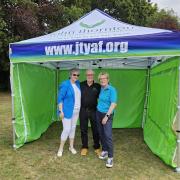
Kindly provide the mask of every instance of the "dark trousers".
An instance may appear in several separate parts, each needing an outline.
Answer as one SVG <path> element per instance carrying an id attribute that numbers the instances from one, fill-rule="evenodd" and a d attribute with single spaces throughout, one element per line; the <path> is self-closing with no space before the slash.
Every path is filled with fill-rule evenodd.
<path id="1" fill-rule="evenodd" d="M 102 149 L 103 151 L 107 151 L 108 153 L 108 157 L 111 158 L 113 157 L 113 149 L 112 132 L 112 123 L 113 115 L 111 115 L 108 119 L 108 120 L 104 126 L 102 123 L 102 119 L 105 117 L 106 113 L 102 113 L 98 111 L 96 113 L 96 117 L 97 125 L 99 133 L 100 139 L 102 145 Z"/>
<path id="2" fill-rule="evenodd" d="M 88 148 L 88 121 L 90 118 L 90 121 L 92 132 L 94 144 L 94 148 L 96 149 L 100 148 L 99 140 L 99 136 L 97 127 L 96 122 L 96 110 L 92 109 L 84 108 L 82 107 L 80 111 L 80 116 L 79 114 L 80 120 L 81 137 L 82 143 L 82 148 Z"/>

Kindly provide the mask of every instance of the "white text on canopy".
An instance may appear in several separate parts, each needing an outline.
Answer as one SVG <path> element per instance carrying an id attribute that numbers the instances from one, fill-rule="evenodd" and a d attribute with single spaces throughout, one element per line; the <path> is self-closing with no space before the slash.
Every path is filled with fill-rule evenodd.
<path id="1" fill-rule="evenodd" d="M 103 43 L 103 41 L 98 41 L 100 42 L 93 43 L 77 42 L 74 44 L 69 44 L 53 46 L 45 46 L 45 53 L 47 56 L 62 55 L 86 55 L 90 54 L 107 53 L 116 53 L 121 52 L 119 53 L 124 53 L 128 52 L 128 42 L 109 42 Z"/>

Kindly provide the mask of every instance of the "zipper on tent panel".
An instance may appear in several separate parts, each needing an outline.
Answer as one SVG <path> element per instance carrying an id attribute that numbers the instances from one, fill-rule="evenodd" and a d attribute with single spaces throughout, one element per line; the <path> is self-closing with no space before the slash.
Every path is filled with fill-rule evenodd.
<path id="1" fill-rule="evenodd" d="M 180 173 L 180 67 L 179 65 L 178 77 L 179 75 L 178 84 L 178 103 L 177 110 L 178 108 L 177 119 L 178 117 L 177 121 L 178 119 L 177 131 L 176 129 L 177 135 L 177 163 L 176 172 Z"/>
<path id="2" fill-rule="evenodd" d="M 16 149 L 16 145 L 15 142 L 16 138 L 15 131 L 15 120 L 14 105 L 14 91 L 13 76 L 13 70 L 14 66 L 13 63 L 10 63 L 10 77 L 11 91 L 11 95 L 12 109 L 12 122 L 13 136 L 13 148 Z"/>
<path id="3" fill-rule="evenodd" d="M 148 105 L 149 90 L 150 75 L 150 67 L 151 69 L 150 62 L 150 58 L 148 58 L 147 74 L 146 77 L 147 75 L 146 82 L 146 92 L 145 97 L 144 108 L 143 115 L 142 124 L 142 128 L 144 128 L 144 126 L 146 119 L 148 111 L 147 107 Z"/>

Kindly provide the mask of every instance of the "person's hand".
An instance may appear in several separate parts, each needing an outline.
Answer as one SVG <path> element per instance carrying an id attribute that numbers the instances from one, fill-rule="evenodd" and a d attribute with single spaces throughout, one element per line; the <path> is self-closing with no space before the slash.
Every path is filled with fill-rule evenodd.
<path id="1" fill-rule="evenodd" d="M 64 113 L 62 112 L 60 112 L 60 119 L 63 119 L 64 117 Z"/>
<path id="2" fill-rule="evenodd" d="M 105 125 L 108 120 L 108 117 L 106 115 L 102 120 L 102 124 Z"/>

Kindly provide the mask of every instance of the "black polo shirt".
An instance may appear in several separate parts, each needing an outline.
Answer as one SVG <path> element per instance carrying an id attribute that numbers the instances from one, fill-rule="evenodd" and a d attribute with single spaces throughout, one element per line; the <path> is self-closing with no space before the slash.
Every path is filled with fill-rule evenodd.
<path id="1" fill-rule="evenodd" d="M 97 99 L 98 99 L 101 87 L 100 84 L 93 82 L 93 83 L 90 87 L 87 83 L 87 81 L 84 81 L 80 83 L 81 91 L 81 107 L 85 108 L 96 109 L 97 103 Z"/>

